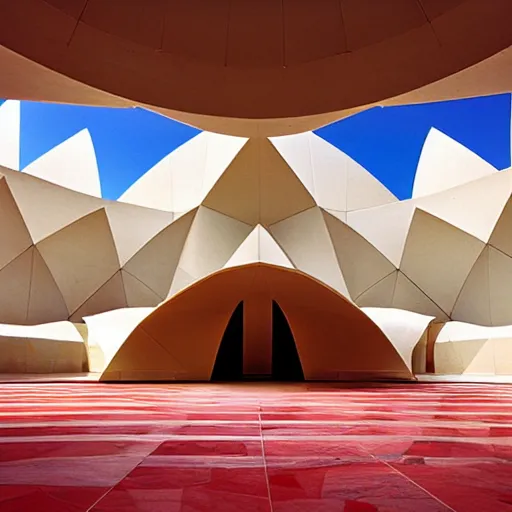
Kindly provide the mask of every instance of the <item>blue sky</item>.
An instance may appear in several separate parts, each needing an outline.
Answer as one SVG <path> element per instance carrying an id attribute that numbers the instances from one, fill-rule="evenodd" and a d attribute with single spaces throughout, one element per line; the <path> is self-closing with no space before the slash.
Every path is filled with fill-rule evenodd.
<path id="1" fill-rule="evenodd" d="M 401 199 L 410 198 L 415 170 L 424 140 L 430 128 L 435 127 L 462 143 L 501 170 L 510 166 L 510 130 L 511 98 L 509 94 L 497 96 L 415 106 L 375 108 L 320 129 L 316 133 L 348 154 L 367 169 Z M 115 109 L 22 102 L 21 119 L 22 124 L 21 163 L 22 168 L 58 144 L 84 128 L 89 128 L 96 151 L 104 197 L 116 199 L 137 179 L 166 155 L 197 134 L 198 130 L 142 109 Z"/>

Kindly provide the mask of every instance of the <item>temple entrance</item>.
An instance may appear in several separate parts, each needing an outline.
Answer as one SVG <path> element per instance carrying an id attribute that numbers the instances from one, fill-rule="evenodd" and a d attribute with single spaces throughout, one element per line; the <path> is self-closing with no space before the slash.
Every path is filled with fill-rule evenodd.
<path id="1" fill-rule="evenodd" d="M 304 376 L 299 356 L 293 335 L 285 315 L 276 301 L 243 301 L 238 304 L 228 323 L 218 350 L 212 375 L 211 380 L 216 382 L 267 380 L 284 381 L 304 381 Z"/>

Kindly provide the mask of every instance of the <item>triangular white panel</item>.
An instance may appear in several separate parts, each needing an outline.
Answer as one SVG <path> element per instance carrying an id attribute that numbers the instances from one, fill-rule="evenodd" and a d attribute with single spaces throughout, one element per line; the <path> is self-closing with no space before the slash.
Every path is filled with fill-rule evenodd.
<path id="1" fill-rule="evenodd" d="M 270 225 L 314 206 L 315 202 L 310 194 L 272 144 L 265 138 L 254 138 L 249 140 L 203 201 L 204 206 L 229 216 L 247 224 L 254 225 L 260 223 L 264 225 Z"/>
<path id="2" fill-rule="evenodd" d="M 424 210 L 470 234 L 483 241 L 487 242 L 512 192 L 512 171 L 502 171 L 449 190 L 415 200 L 417 205 Z"/>
<path id="3" fill-rule="evenodd" d="M 324 211 L 324 218 L 329 231 L 343 277 L 351 295 L 355 300 L 363 293 L 396 269 L 382 254 L 363 237 L 346 224 Z"/>
<path id="4" fill-rule="evenodd" d="M 134 205 L 117 202 L 108 202 L 105 207 L 121 265 L 122 266 L 131 258 L 150 240 L 162 230 L 173 222 L 174 215 L 170 212 L 156 210 L 139 207 Z"/>
<path id="5" fill-rule="evenodd" d="M 321 207 L 338 211 L 352 210 L 371 207 L 396 201 L 396 197 L 359 164 L 343 152 L 312 132 L 303 134 L 271 138 L 272 142 L 290 166 L 299 177 Z"/>
<path id="6" fill-rule="evenodd" d="M 295 268 L 288 257 L 267 230 L 261 226 L 259 226 L 259 261 L 287 268 Z"/>
<path id="7" fill-rule="evenodd" d="M 436 304 L 401 272 L 399 271 L 395 288 L 392 307 L 407 310 L 437 318 L 439 320 L 446 321 L 450 319 L 443 310 Z"/>
<path id="8" fill-rule="evenodd" d="M 293 268 L 293 264 L 265 228 L 258 224 L 252 231 L 228 261 L 224 267 L 226 268 L 231 267 L 260 262 L 289 268 Z"/>
<path id="9" fill-rule="evenodd" d="M 248 140 L 247 138 L 230 136 L 215 133 L 203 132 L 207 142 L 206 164 L 202 184 L 201 201 L 211 189 L 236 156 L 242 149 Z M 184 192 L 175 178 L 176 186 L 173 188 L 175 193 L 180 194 Z M 179 202 L 175 202 L 179 207 Z"/>
<path id="10" fill-rule="evenodd" d="M 163 300 L 157 294 L 141 281 L 124 270 L 122 270 L 121 273 L 123 281 L 127 305 L 129 307 L 156 307 Z"/>
<path id="11" fill-rule="evenodd" d="M 372 208 L 347 213 L 347 224 L 369 241 L 374 246 L 388 259 L 398 268 L 401 260 L 405 242 L 413 215 L 415 207 L 414 201 L 403 201 Z"/>
<path id="12" fill-rule="evenodd" d="M 355 299 L 354 302 L 360 307 L 371 307 L 390 308 L 393 304 L 393 300 L 397 279 L 399 272 L 395 271 L 382 279 Z"/>
<path id="13" fill-rule="evenodd" d="M 2 268 L 32 245 L 32 240 L 25 224 L 21 213 L 12 195 L 5 177 L 0 177 L 0 269 Z"/>
<path id="14" fill-rule="evenodd" d="M 181 268 L 177 268 L 175 273 L 170 291 L 167 298 L 169 298 L 181 291 L 200 279 L 192 276 L 182 269 Z"/>
<path id="15" fill-rule="evenodd" d="M 21 106 L 20 101 L 14 100 L 6 100 L 0 107 L 0 165 L 15 170 L 19 170 L 20 166 L 20 146 L 21 124 Z"/>
<path id="16" fill-rule="evenodd" d="M 27 318 L 27 323 L 32 324 L 39 324 L 61 320 L 68 317 L 69 313 L 60 290 L 48 267 L 36 247 L 34 248 L 31 275 L 31 282 L 29 302 Z"/>
<path id="17" fill-rule="evenodd" d="M 336 254 L 320 208 L 315 207 L 271 226 L 270 232 L 296 268 L 320 280 L 348 298 L 350 295 L 338 264 Z"/>
<path id="18" fill-rule="evenodd" d="M 100 209 L 105 204 L 103 200 L 63 188 L 43 180 L 16 171 L 2 170 L 5 177 L 34 243 L 38 243 L 45 238 L 64 228 L 80 218 Z"/>
<path id="19" fill-rule="evenodd" d="M 347 210 L 350 211 L 374 207 L 381 205 L 397 202 L 398 200 L 388 189 L 371 174 L 358 163 L 350 159 L 347 165 Z"/>
<path id="20" fill-rule="evenodd" d="M 134 183 L 119 197 L 118 201 L 169 212 L 173 210 L 172 197 L 172 190 L 171 165 L 173 153 L 170 153 L 144 174 Z"/>
<path id="21" fill-rule="evenodd" d="M 127 304 L 123 281 L 121 276 L 121 272 L 118 272 L 102 286 L 77 309 L 70 317 L 70 321 L 77 322 L 81 322 L 83 317 L 106 312 L 113 309 L 118 309 L 125 308 Z"/>
<path id="22" fill-rule="evenodd" d="M 464 322 L 470 322 L 482 325 L 492 325 L 489 274 L 489 246 L 486 246 L 475 263 L 462 288 L 452 313 L 452 319 Z"/>
<path id="23" fill-rule="evenodd" d="M 185 243 L 196 212 L 192 211 L 176 220 L 161 231 L 149 241 L 124 265 L 123 269 L 137 279 L 151 290 L 163 301 L 169 292 Z"/>
<path id="24" fill-rule="evenodd" d="M 484 247 L 483 242 L 446 222 L 417 208 L 415 212 L 406 242 L 400 267 L 401 271 L 448 315 L 450 315 L 462 287 L 472 268 Z"/>
<path id="25" fill-rule="evenodd" d="M 188 275 L 195 279 L 199 279 L 222 268 L 251 231 L 251 226 L 205 207 L 199 207 L 182 252 L 178 267 Z M 180 290 L 176 285 L 175 279 L 171 288 L 171 295 Z"/>
<path id="26" fill-rule="evenodd" d="M 24 168 L 23 172 L 69 189 L 96 197 L 101 197 L 101 188 L 98 168 L 95 151 L 89 131 L 84 129 L 52 149 Z"/>
<path id="27" fill-rule="evenodd" d="M 246 142 L 245 138 L 233 137 L 205 132 L 198 135 L 184 144 L 168 155 L 147 172 L 120 197 L 120 201 L 167 211 L 186 212 L 198 206 L 204 197 Z"/>
<path id="28" fill-rule="evenodd" d="M 120 265 L 105 210 L 101 209 L 67 226 L 58 232 L 39 243 L 37 247 L 59 288 L 70 312 L 74 312 L 109 280 L 119 269 Z"/>
<path id="29" fill-rule="evenodd" d="M 414 182 L 413 193 L 413 198 L 429 195 L 479 179 L 497 172 L 497 169 L 460 143 L 435 128 L 431 128 L 425 141 L 420 157 Z"/>
<path id="30" fill-rule="evenodd" d="M 27 319 L 27 315 L 29 303 L 31 280 L 31 274 L 34 248 L 31 247 L 16 258 L 0 271 L 0 322 L 8 324 L 25 324 Z"/>
<path id="31" fill-rule="evenodd" d="M 310 141 L 312 134 L 310 131 L 305 133 L 275 137 L 269 139 L 274 146 L 283 158 L 295 173 L 309 192 L 315 197 L 315 191 L 313 170 L 313 166 Z"/>
<path id="32" fill-rule="evenodd" d="M 512 258 L 490 246 L 489 249 L 489 268 L 490 300 L 492 325 L 497 326 L 509 325 L 512 324 Z"/>

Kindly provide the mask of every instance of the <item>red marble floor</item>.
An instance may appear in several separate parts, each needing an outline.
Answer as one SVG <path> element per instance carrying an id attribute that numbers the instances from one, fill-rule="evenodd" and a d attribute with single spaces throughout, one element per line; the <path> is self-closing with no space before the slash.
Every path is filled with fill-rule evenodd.
<path id="1" fill-rule="evenodd" d="M 366 388 L 323 385 L 274 386 L 270 385 L 108 385 L 92 383 L 28 384 L 0 384 L 0 512 L 20 511 L 55 512 L 217 512 L 302 512 L 393 512 L 412 511 L 501 512 L 512 511 L 512 386 L 475 384 L 374 385 Z"/>

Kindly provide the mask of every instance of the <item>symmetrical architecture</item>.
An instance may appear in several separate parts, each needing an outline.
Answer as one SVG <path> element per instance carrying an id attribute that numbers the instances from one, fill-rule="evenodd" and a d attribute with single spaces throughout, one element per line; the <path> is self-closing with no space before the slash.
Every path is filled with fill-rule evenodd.
<path id="1" fill-rule="evenodd" d="M 512 324 L 512 245 L 510 241 L 512 178 L 510 169 L 500 172 L 475 154 L 433 127 L 421 153 L 411 200 L 400 201 L 359 164 L 312 132 L 278 137 L 238 137 L 202 132 L 163 159 L 129 188 L 118 201 L 103 200 L 94 148 L 88 131 L 83 130 L 19 172 L 19 102 L 7 101 L 0 108 L 1 153 L 0 184 L 0 322 L 7 355 L 20 336 L 38 349 L 23 348 L 18 356 L 0 362 L 0 371 L 26 371 L 40 364 L 40 371 L 58 371 L 67 365 L 55 353 L 67 354 L 61 336 L 70 338 L 70 372 L 83 365 L 111 380 L 208 380 L 212 375 L 231 318 L 242 303 L 243 375 L 272 375 L 276 305 L 285 314 L 305 379 L 413 378 L 414 374 L 434 370 L 460 374 L 473 363 L 454 362 L 456 352 L 471 346 L 448 333 L 474 332 L 441 325 L 478 324 L 475 339 L 501 339 L 500 343 L 487 343 L 486 350 L 510 350 L 512 341 L 503 340 L 502 331 L 482 328 Z M 51 331 L 58 350 L 44 351 Z M 80 332 L 88 340 L 81 351 L 76 346 Z M 508 363 L 504 363 L 494 372 L 508 373 Z M 48 354 L 38 363 L 33 354 Z"/>
<path id="2" fill-rule="evenodd" d="M 311 131 L 374 106 L 402 105 L 512 92 L 512 3 L 508 0 L 396 0 L 393 6 L 373 0 L 236 0 L 132 0 L 128 2 L 95 0 L 21 0 L 0 2 L 0 98 L 11 98 L 0 106 L 0 344 L 0 372 L 93 370 L 107 380 L 179 380 L 256 376 L 316 379 L 411 378 L 422 372 L 460 373 L 483 367 L 491 373 L 508 373 L 508 362 L 492 365 L 470 351 L 499 358 L 512 342 L 504 334 L 512 323 L 512 201 L 512 170 L 498 170 L 434 127 L 425 139 L 411 198 L 401 201 L 355 161 Z M 148 170 L 116 201 L 103 199 L 93 140 L 86 128 L 22 169 L 20 158 L 20 99 L 123 108 L 142 107 L 204 130 Z"/>

